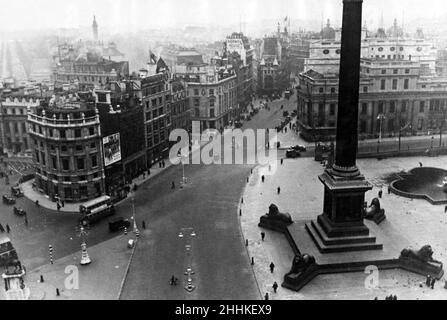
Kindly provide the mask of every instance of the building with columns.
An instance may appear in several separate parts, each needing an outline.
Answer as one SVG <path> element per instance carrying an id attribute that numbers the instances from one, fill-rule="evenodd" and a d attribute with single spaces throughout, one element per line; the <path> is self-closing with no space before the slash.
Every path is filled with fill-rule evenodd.
<path id="1" fill-rule="evenodd" d="M 35 171 L 35 185 L 38 190 L 47 195 L 53 200 L 56 196 L 67 202 L 83 202 L 105 194 L 105 178 L 99 112 L 94 106 L 94 100 L 83 99 L 80 95 L 74 95 L 55 97 L 45 104 L 28 113 L 29 134 L 31 138 Z"/>
<path id="2" fill-rule="evenodd" d="M 359 138 L 377 138 L 381 131 L 383 137 L 402 135 L 418 135 L 439 133 L 446 118 L 447 92 L 447 78 L 426 73 L 422 62 L 404 59 L 361 59 L 360 89 L 359 96 Z M 338 74 L 334 73 L 324 74 L 311 70 L 299 74 L 298 99 L 298 123 L 301 128 L 301 134 L 307 140 L 332 140 L 335 135 L 338 97 Z"/>
<path id="3" fill-rule="evenodd" d="M 12 96 L 1 99 L 0 104 L 0 123 L 1 139 L 3 148 L 3 152 L 11 156 L 23 156 L 32 152 L 32 148 L 31 139 L 28 134 L 28 129 L 26 124 L 27 120 L 27 114 L 28 110 L 34 111 L 40 105 L 40 99 L 31 97 L 19 96 Z"/>

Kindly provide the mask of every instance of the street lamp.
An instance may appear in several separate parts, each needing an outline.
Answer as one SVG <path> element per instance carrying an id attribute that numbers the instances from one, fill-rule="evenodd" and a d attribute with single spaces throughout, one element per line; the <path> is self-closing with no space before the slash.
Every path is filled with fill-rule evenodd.
<path id="1" fill-rule="evenodd" d="M 407 123 L 407 124 L 400 128 L 399 133 L 398 151 L 399 153 L 401 149 L 401 135 L 402 131 L 406 130 L 408 128 L 412 129 L 410 128 L 412 127 L 410 123 Z"/>
<path id="2" fill-rule="evenodd" d="M 136 237 L 137 238 L 138 238 L 140 234 L 138 229 L 135 216 L 135 212 L 134 197 L 132 197 L 132 211 L 133 227 L 133 232 L 135 233 Z"/>
<path id="3" fill-rule="evenodd" d="M 177 237 L 182 238 L 186 236 L 186 244 L 185 246 L 187 258 L 187 267 L 185 273 L 184 273 L 187 277 L 185 287 L 184 287 L 186 291 L 191 292 L 195 289 L 195 287 L 192 283 L 192 279 L 191 275 L 195 273 L 192 269 L 192 243 L 191 238 L 196 236 L 196 234 L 193 228 L 192 227 L 188 227 L 186 228 L 182 228 L 179 233 Z"/>
<path id="4" fill-rule="evenodd" d="M 80 264 L 82 265 L 86 265 L 91 263 L 91 260 L 89 256 L 87 251 L 87 247 L 85 237 L 88 234 L 83 225 L 81 223 L 79 231 L 79 235 L 82 239 L 81 248 L 81 259 Z"/>
<path id="5" fill-rule="evenodd" d="M 382 138 L 382 123 L 385 118 L 384 114 L 380 114 L 377 116 L 377 120 L 379 120 L 379 136 L 377 148 L 377 153 L 379 153 L 379 149 Z"/>

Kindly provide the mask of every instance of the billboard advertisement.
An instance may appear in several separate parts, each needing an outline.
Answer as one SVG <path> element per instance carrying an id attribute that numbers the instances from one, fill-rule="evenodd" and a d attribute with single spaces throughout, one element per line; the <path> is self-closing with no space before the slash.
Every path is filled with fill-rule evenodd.
<path id="1" fill-rule="evenodd" d="M 115 133 L 115 134 L 110 135 L 103 138 L 104 160 L 105 166 L 107 166 L 112 164 L 121 160 L 120 138 L 120 134 L 119 133 Z"/>

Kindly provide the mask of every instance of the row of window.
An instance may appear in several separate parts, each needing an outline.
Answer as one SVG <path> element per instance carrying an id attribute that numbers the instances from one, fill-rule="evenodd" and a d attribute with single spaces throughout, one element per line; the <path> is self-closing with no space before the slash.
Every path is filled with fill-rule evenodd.
<path id="1" fill-rule="evenodd" d="M 398 88 L 398 83 L 399 79 L 392 79 L 392 90 L 397 90 Z M 386 79 L 381 79 L 380 86 L 380 90 L 386 90 Z M 404 79 L 404 83 L 403 88 L 405 90 L 409 89 L 409 79 Z"/>
<path id="2" fill-rule="evenodd" d="M 51 137 L 60 138 L 64 139 L 68 137 L 75 138 L 80 138 L 84 136 L 82 134 L 84 129 L 79 128 L 75 129 L 59 129 L 47 128 L 47 132 L 50 138 Z M 42 135 L 44 130 L 42 126 L 37 125 L 33 123 L 31 126 L 32 131 L 34 132 Z M 92 126 L 87 129 L 88 131 L 88 135 L 91 136 L 95 135 L 96 129 L 95 131 L 95 127 Z"/>
<path id="3" fill-rule="evenodd" d="M 6 105 L 3 109 L 3 114 L 11 115 L 15 114 L 16 115 L 26 115 L 27 113 L 27 109 L 25 108 L 14 108 L 6 107 Z"/>
<path id="4" fill-rule="evenodd" d="M 72 182 L 72 183 L 88 181 L 92 179 L 96 179 L 96 178 L 100 177 L 100 172 L 95 172 L 91 175 L 85 175 L 65 176 L 59 176 L 54 174 L 48 173 L 44 170 L 41 170 L 37 167 L 36 172 L 48 178 L 48 179 L 63 182 Z"/>
<path id="5" fill-rule="evenodd" d="M 60 163 L 58 163 L 56 156 L 50 156 L 51 161 L 50 163 L 52 167 L 51 168 L 56 170 L 71 171 L 82 170 L 86 169 L 86 156 L 80 157 L 76 157 L 74 162 L 76 167 L 70 167 L 70 158 L 66 157 L 60 158 Z M 46 160 L 45 153 L 35 150 L 35 159 L 36 163 L 40 163 L 44 166 L 46 166 Z M 93 155 L 89 156 L 91 166 L 89 168 L 94 168 L 98 167 L 98 160 L 97 153 Z"/>

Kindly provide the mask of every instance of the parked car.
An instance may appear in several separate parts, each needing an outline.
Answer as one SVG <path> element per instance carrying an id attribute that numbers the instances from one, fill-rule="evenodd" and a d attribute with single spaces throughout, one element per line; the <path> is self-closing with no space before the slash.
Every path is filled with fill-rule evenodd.
<path id="1" fill-rule="evenodd" d="M 23 208 L 14 206 L 13 210 L 14 214 L 16 214 L 22 216 L 26 215 L 26 211 Z"/>
<path id="2" fill-rule="evenodd" d="M 303 145 L 297 145 L 293 146 L 290 148 L 300 152 L 304 152 L 306 151 L 306 147 Z"/>
<path id="3" fill-rule="evenodd" d="M 117 232 L 124 229 L 124 228 L 128 228 L 129 229 L 131 224 L 130 224 L 129 220 L 122 217 L 117 217 L 109 221 L 109 230 L 112 232 Z"/>
<path id="4" fill-rule="evenodd" d="M 22 197 L 24 194 L 22 190 L 21 191 L 20 187 L 16 186 L 12 186 L 11 189 L 11 194 L 16 197 Z"/>
<path id="5" fill-rule="evenodd" d="M 293 149 L 287 149 L 286 152 L 286 157 L 289 158 L 295 158 L 300 157 L 300 154 L 297 150 Z"/>
<path id="6" fill-rule="evenodd" d="M 16 203 L 16 199 L 12 197 L 9 195 L 3 195 L 2 200 L 3 198 L 3 203 L 8 204 L 14 204 Z"/>

